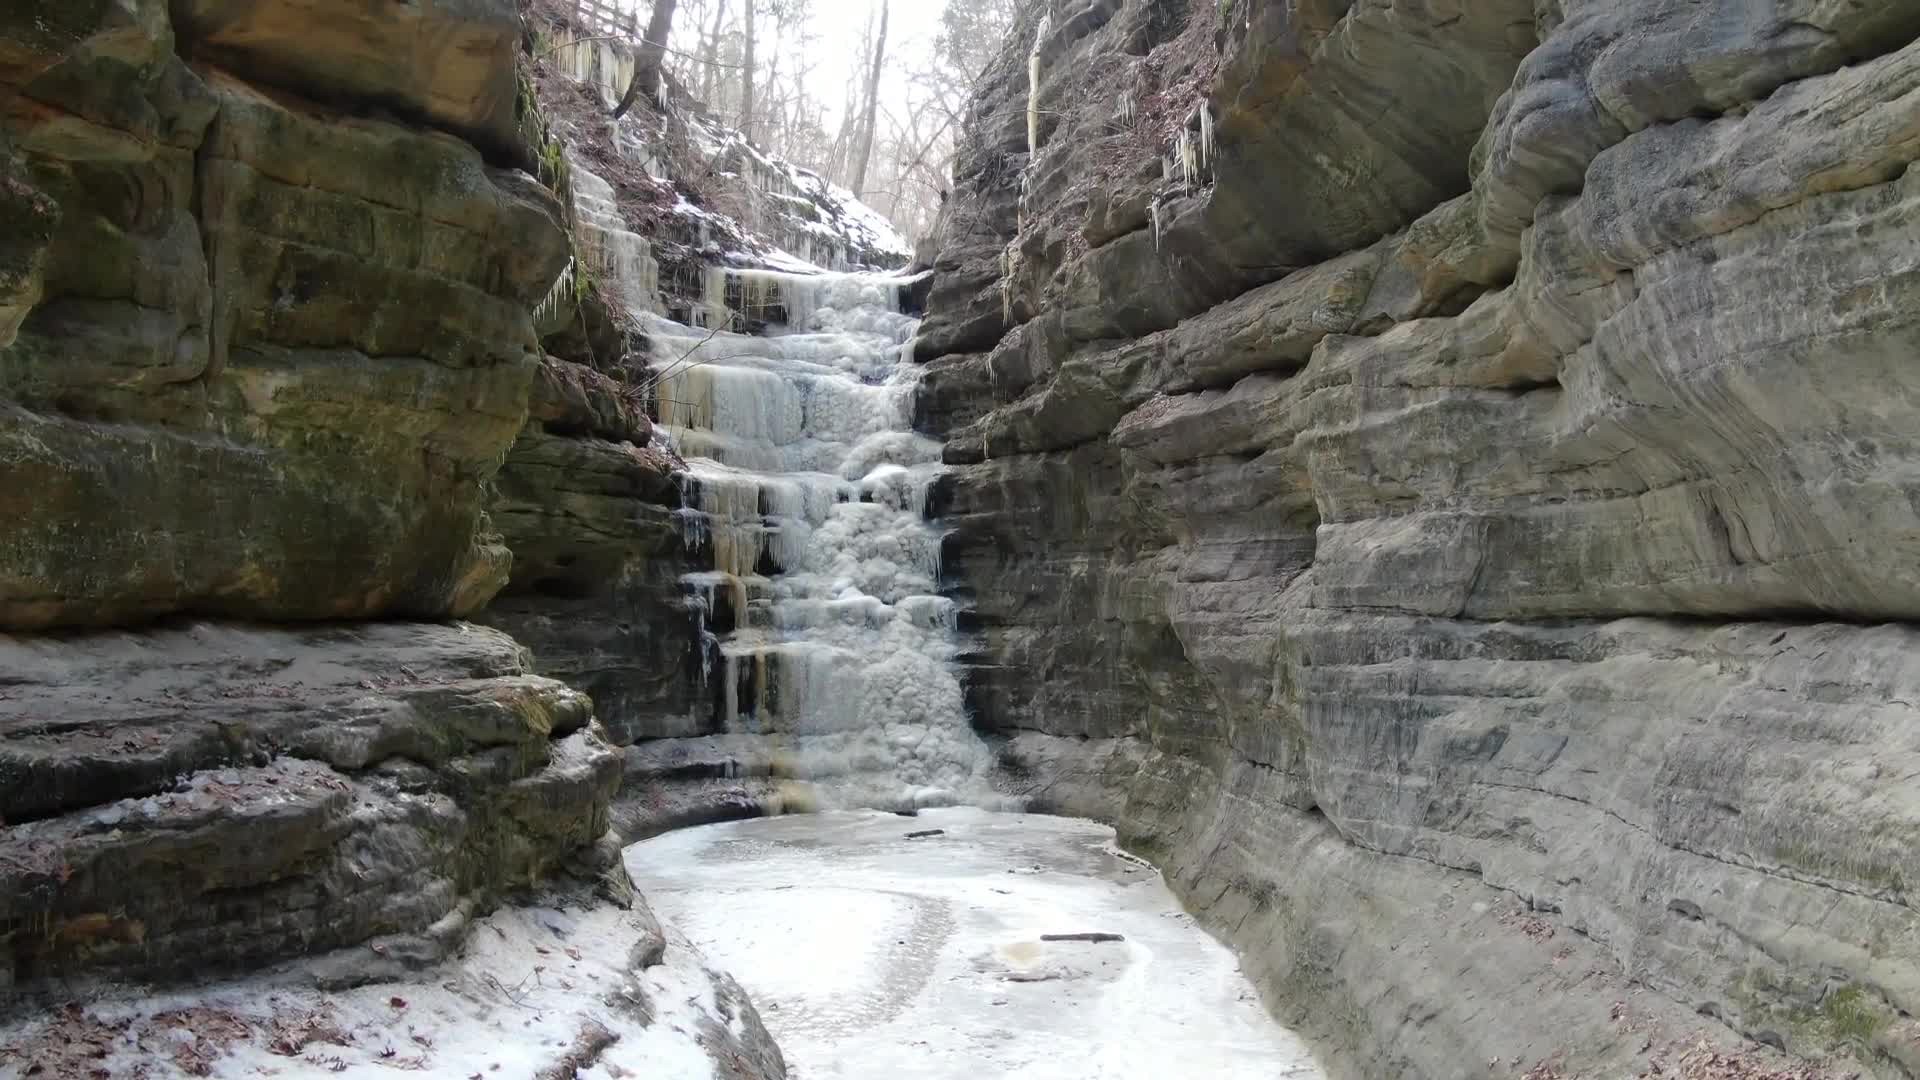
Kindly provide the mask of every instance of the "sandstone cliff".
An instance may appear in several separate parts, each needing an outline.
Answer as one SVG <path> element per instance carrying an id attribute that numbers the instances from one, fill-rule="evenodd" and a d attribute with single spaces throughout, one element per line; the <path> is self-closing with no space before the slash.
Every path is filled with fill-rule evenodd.
<path id="1" fill-rule="evenodd" d="M 530 417 L 564 423 L 575 405 L 542 358 L 534 315 L 570 259 L 568 192 L 540 162 L 546 131 L 519 67 L 525 25 L 513 2 L 372 7 L 122 1 L 89 5 L 32 4 L 0 18 L 5 219 L 0 328 L 0 932 L 0 985 L 26 994 L 93 975 L 168 980 L 245 968 L 368 942 L 322 977 L 357 981 L 446 954 L 473 916 L 507 895 L 563 875 L 598 883 L 607 900 L 633 901 L 607 832 L 620 761 L 585 694 L 533 672 L 529 651 L 500 632 L 442 619 L 478 615 L 508 581 L 513 558 L 488 511 L 496 472 Z M 645 421 L 626 410 L 606 420 L 644 445 Z"/>
<path id="2" fill-rule="evenodd" d="M 621 668 L 669 688 L 684 679 L 691 634 L 673 563 L 641 581 L 634 620 L 581 601 L 611 583 L 616 597 L 654 547 L 677 547 L 677 529 L 633 529 L 636 505 L 670 523 L 675 460 L 658 448 L 624 366 L 637 341 L 580 263 L 601 230 L 582 208 L 563 125 L 544 113 L 532 77 L 538 38 L 514 0 L 396 5 L 111 0 L 85 5 L 34 3 L 0 16 L 0 670 L 0 1053 L 48 1075 L 175 1066 L 187 1072 L 354 1038 L 334 1017 L 375 1034 L 404 1017 L 391 991 L 454 994 L 466 1010 L 523 1007 L 499 977 L 519 978 L 563 931 L 591 940 L 604 993 L 573 992 L 542 1006 L 550 1022 L 508 1055 L 558 1058 L 578 1026 L 581 1063 L 624 1036 L 633 1055 L 691 1051 L 754 1077 L 784 1075 L 779 1056 L 740 989 L 663 933 L 629 883 L 611 824 L 628 727 L 603 725 L 591 693 L 618 716 L 624 701 L 591 676 L 583 658 L 610 638 Z M 191 1009 L 114 998 L 113 980 L 176 983 L 267 968 L 265 980 L 207 984 Z M 498 912 L 486 948 L 464 948 L 470 926 L 506 898 L 569 900 L 578 914 Z M 99 990 L 107 1003 L 47 1012 L 33 1006 Z M 623 636 L 634 623 L 664 644 L 650 655 Z M 303 988 L 369 984 L 350 996 L 315 998 Z M 382 1062 L 397 1051 L 364 1044 L 341 1053 Z M 459 1035 L 476 1063 L 503 1047 Z"/>
<path id="3" fill-rule="evenodd" d="M 1912 892 L 1920 856 L 1919 506 L 1912 477 L 1920 455 L 1920 227 L 1920 8 L 1909 3 L 1319 0 L 1075 0 L 1034 4 L 976 98 L 922 337 L 921 425 L 947 439 L 948 585 L 973 611 L 975 723 L 1003 738 L 1002 771 L 1039 806 L 1109 818 L 1247 958 L 1283 1018 L 1315 1036 L 1344 1075 L 1369 1077 L 1713 1075 L 1701 1043 L 1754 1062 L 1775 1052 L 1881 1077 L 1920 1076 L 1920 923 Z"/>
<path id="4" fill-rule="evenodd" d="M 524 422 L 537 354 L 531 312 L 568 257 L 563 203 L 528 173 L 516 106 L 520 19 L 511 4 L 313 11 L 298 3 L 27 5 L 3 26 L 10 309 L 0 364 L 0 629 L 22 635 L 0 639 L 1 980 L 29 990 L 43 979 L 96 971 L 156 978 L 217 971 L 397 934 L 391 955 L 429 955 L 453 941 L 475 906 L 593 856 L 619 770 L 583 695 L 532 673 L 525 649 L 478 627 L 393 622 L 300 629 L 233 623 L 462 616 L 479 611 L 506 581 L 511 558 L 486 514 L 487 482 Z"/>

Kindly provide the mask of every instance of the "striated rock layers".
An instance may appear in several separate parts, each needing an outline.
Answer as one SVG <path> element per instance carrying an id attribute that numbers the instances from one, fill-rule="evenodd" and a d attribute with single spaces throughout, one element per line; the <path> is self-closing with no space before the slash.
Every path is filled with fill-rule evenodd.
<path id="1" fill-rule="evenodd" d="M 236 969 L 373 939 L 343 979 L 443 953 L 474 914 L 507 893 L 571 869 L 625 900 L 631 888 L 605 840 L 621 765 L 585 694 L 533 672 L 529 653 L 504 633 L 446 619 L 476 615 L 507 582 L 512 556 L 488 515 L 492 479 L 526 423 L 542 364 L 532 316 L 569 259 L 564 202 L 527 172 L 529 115 L 515 71 L 521 20 L 511 0 L 375 5 L 114 1 L 10 5 L 0 25 L 0 631 L 0 987 L 27 992 L 92 974 L 161 979 Z M 543 413 L 567 408 L 543 381 Z"/>
<path id="2" fill-rule="evenodd" d="M 271 618 L 464 615 L 480 609 L 505 580 L 510 559 L 484 515 L 483 483 L 522 424 L 536 357 L 530 310 L 562 268 L 568 250 L 559 200 L 525 173 L 491 166 L 478 149 L 441 131 L 332 110 L 316 101 L 355 91 L 355 85 L 306 86 L 286 67 L 283 81 L 251 83 L 181 57 L 196 47 L 156 0 L 85 7 L 92 21 L 32 36 L 57 5 L 31 5 L 1 31 L 15 54 L 0 69 L 8 88 L 9 192 L 36 205 L 34 230 L 8 233 L 11 290 L 33 300 L 0 358 L 6 417 L 0 432 L 0 626 L 29 629 L 107 625 L 175 613 Z M 265 30 L 239 37 L 268 51 L 287 45 Z M 515 80 L 510 62 L 492 74 L 510 97 Z"/>
<path id="3" fill-rule="evenodd" d="M 1238 948 L 1285 1019 L 1316 1037 L 1339 1072 L 1368 1077 L 1712 1075 L 1782 1055 L 1879 1078 L 1920 1076 L 1920 589 L 1920 90 L 1920 6 L 1894 2 L 1579 0 L 1238 0 L 1036 3 L 976 98 L 922 338 L 921 426 L 947 439 L 948 586 L 973 606 L 975 722 L 1003 738 L 1002 770 L 1040 806 L 1110 818 Z"/>

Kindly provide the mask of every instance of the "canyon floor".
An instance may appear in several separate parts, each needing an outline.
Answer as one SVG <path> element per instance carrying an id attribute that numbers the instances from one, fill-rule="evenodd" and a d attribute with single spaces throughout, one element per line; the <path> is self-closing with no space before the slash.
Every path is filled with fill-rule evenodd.
<path id="1" fill-rule="evenodd" d="M 508 907 L 478 921 L 459 957 L 424 970 L 351 988 L 320 989 L 345 974 L 339 956 L 298 962 L 264 975 L 163 992 L 124 987 L 78 991 L 75 1000 L 0 1030 L 0 1077 L 309 1077 L 414 1073 L 443 1077 L 698 1080 L 777 1075 L 768 1065 L 776 1041 L 793 1080 L 1112 1079 L 1182 1076 L 1316 1080 L 1324 1075 L 1304 1045 L 1266 1013 L 1231 952 L 1193 924 L 1154 868 L 1116 849 L 1112 829 L 1086 820 L 954 808 L 907 817 L 877 812 L 839 812 L 748 820 L 676 831 L 628 848 L 627 866 L 659 916 L 609 905 Z M 1119 940 L 1046 940 L 1047 935 L 1118 934 Z"/>
<path id="2" fill-rule="evenodd" d="M 834 813 L 751 820 L 672 832 L 628 849 L 628 867 L 657 911 L 748 990 L 797 1080 L 935 1080 L 992 1076 L 1028 1080 L 1188 1076 L 1315 1079 L 1323 1075 L 1304 1045 L 1269 1018 L 1231 953 L 1195 926 L 1153 868 L 1118 851 L 1110 828 L 1085 820 L 946 808 L 910 818 L 878 813 Z M 1047 941 L 1044 935 L 1118 933 L 1120 941 Z"/>

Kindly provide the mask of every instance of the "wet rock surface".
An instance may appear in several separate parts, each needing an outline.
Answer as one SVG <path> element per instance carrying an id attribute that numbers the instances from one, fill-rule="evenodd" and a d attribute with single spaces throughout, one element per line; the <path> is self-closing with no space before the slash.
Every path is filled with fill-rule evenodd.
<path id="1" fill-rule="evenodd" d="M 957 468 L 938 496 L 950 593 L 970 604 L 980 633 L 968 687 L 977 725 L 1004 738 L 1003 776 L 1038 805 L 1109 819 L 1243 955 L 1280 1014 L 1316 1039 L 1337 1074 L 1368 1076 L 1622 1075 L 1680 1068 L 1679 1044 L 1699 1038 L 1754 1067 L 1780 1048 L 1836 1075 L 1913 1076 L 1917 917 L 1907 867 L 1920 847 L 1910 663 L 1915 519 L 1908 492 L 1920 393 L 1902 362 L 1920 343 L 1911 290 L 1918 14 L 1904 4 L 1836 8 L 1794 3 L 1467 5 L 1448 18 L 1407 3 L 1168 5 L 1140 0 L 1053 12 L 1038 94 L 1049 125 L 1034 153 L 1001 120 L 1023 108 L 1040 7 L 981 89 L 918 355 L 928 363 L 917 416 Z M 1155 206 L 1145 230 L 1114 238 L 1115 206 Z M 1146 197 L 1090 195 L 1132 175 Z"/>
<path id="2" fill-rule="evenodd" d="M 691 564 L 680 519 L 679 459 L 655 443 L 651 423 L 615 381 L 583 365 L 548 357 L 535 381 L 528 424 L 511 447 L 497 479 L 490 514 L 515 558 L 509 583 L 479 618 L 510 633 L 534 652 L 541 671 L 589 694 L 616 744 L 682 732 L 693 709 L 701 665 L 700 646 L 682 577 Z"/>
<path id="3" fill-rule="evenodd" d="M 481 150 L 439 130 L 359 115 L 313 100 L 292 67 L 268 63 L 273 76 L 249 83 L 216 66 L 188 63 L 165 4 L 142 2 L 79 8 L 48 21 L 50 5 L 28 4 L 17 47 L 0 60 L 9 134 L 8 289 L 17 298 L 0 360 L 0 628 L 27 629 L 124 624 L 178 612 L 269 619 L 471 615 L 505 582 L 510 558 L 485 516 L 484 485 L 523 423 L 535 356 L 531 311 L 567 259 L 561 203 L 529 175 L 493 166 Z M 307 60 L 328 63 L 316 45 L 349 14 L 308 12 Z M 287 15 L 291 5 L 226 5 L 228 15 Z M 505 78 L 511 111 L 511 56 L 488 78 Z M 233 31 L 265 49 L 269 36 Z"/>

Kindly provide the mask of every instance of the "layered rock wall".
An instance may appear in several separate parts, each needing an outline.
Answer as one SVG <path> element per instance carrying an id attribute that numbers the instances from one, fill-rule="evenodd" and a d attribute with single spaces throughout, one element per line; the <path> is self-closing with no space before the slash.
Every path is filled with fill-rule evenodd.
<path id="1" fill-rule="evenodd" d="M 1920 1073 L 1920 925 L 1911 890 L 1920 849 L 1920 723 L 1913 670 L 1919 409 L 1914 160 L 1920 153 L 1920 8 L 1741 0 L 1695 3 L 1108 2 L 1036 5 L 978 95 L 919 354 L 928 364 L 920 422 L 948 439 L 948 584 L 975 612 L 975 722 L 1004 737 L 1003 769 L 1039 805 L 1111 818 L 1249 958 L 1284 1017 L 1316 1035 L 1347 1075 L 1443 1077 L 1546 1069 L 1601 1077 L 1680 1068 L 1694 1038 L 1757 1058 L 1777 1050 L 1886 1078 Z M 1023 117 L 1030 92 L 1043 122 L 1031 156 Z"/>
<path id="2" fill-rule="evenodd" d="M 0 201 L 0 865 L 0 986 L 26 993 L 94 974 L 164 980 L 234 969 L 370 941 L 337 978 L 443 954 L 477 910 L 567 871 L 631 899 L 606 833 L 620 762 L 583 693 L 534 673 L 528 651 L 502 633 L 444 619 L 478 614 L 508 581 L 512 557 L 488 514 L 492 480 L 525 425 L 541 360 L 533 316 L 570 257 L 563 199 L 530 174 L 530 103 L 515 72 L 522 22 L 512 2 L 372 5 L 110 2 L 17 4 L 0 18 Z"/>

